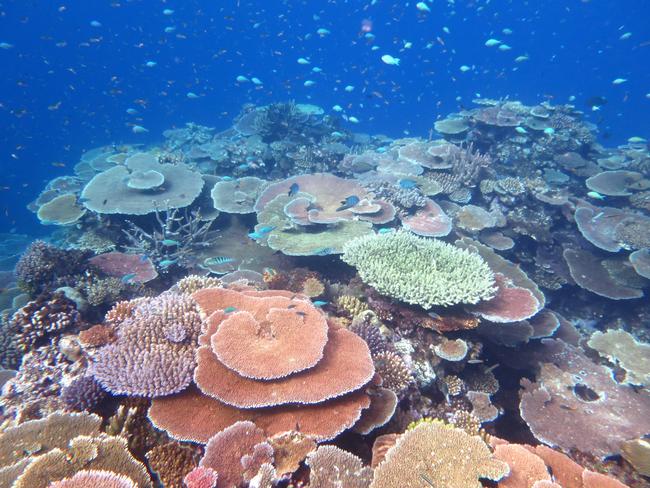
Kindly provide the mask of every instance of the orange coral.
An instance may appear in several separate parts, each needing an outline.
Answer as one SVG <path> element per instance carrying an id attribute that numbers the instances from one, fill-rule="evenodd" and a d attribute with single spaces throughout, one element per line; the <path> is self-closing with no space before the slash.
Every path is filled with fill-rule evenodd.
<path id="1" fill-rule="evenodd" d="M 99 347 L 107 344 L 113 341 L 115 337 L 115 332 L 113 328 L 101 324 L 97 324 L 79 333 L 79 341 L 83 347 Z"/>
<path id="2" fill-rule="evenodd" d="M 545 480 L 551 481 L 551 477 L 543 460 L 538 456 L 524 447 L 516 444 L 498 445 L 494 452 L 494 457 L 507 463 L 510 468 L 510 473 L 506 478 L 499 482 L 499 488 L 530 488 L 536 481 Z"/>
<path id="3" fill-rule="evenodd" d="M 309 370 L 272 381 L 256 380 L 240 376 L 222 364 L 207 346 L 200 347 L 197 354 L 198 365 L 195 374 L 195 381 L 203 392 L 225 403 L 242 408 L 256 408 L 291 403 L 317 403 L 349 393 L 368 383 L 374 374 L 374 369 L 367 346 L 363 340 L 354 334 L 344 329 L 330 331 L 330 336 L 325 348 L 322 360 Z M 296 343 L 295 348 L 302 347 Z"/>
<path id="4" fill-rule="evenodd" d="M 344 430 L 353 426 L 359 418 L 362 410 L 370 405 L 369 397 L 362 390 L 325 402 L 312 405 L 285 405 L 278 407 L 259 409 L 239 409 L 229 406 L 203 394 L 194 388 L 190 388 L 179 394 L 154 399 L 149 410 L 149 418 L 156 427 L 164 430 L 175 439 L 204 443 L 213 435 L 240 420 L 251 420 L 268 435 L 298 429 L 304 434 L 318 440 L 328 440 L 334 438 Z"/>
<path id="5" fill-rule="evenodd" d="M 243 297 L 237 302 L 240 308 L 228 314 L 219 322 L 216 332 L 210 337 L 211 350 L 223 365 L 244 377 L 267 380 L 281 378 L 312 367 L 321 360 L 327 337 L 327 322 L 323 314 L 310 303 L 302 300 L 293 300 L 279 296 L 266 298 L 252 297 Z M 278 361 L 278 356 L 284 360 Z"/>

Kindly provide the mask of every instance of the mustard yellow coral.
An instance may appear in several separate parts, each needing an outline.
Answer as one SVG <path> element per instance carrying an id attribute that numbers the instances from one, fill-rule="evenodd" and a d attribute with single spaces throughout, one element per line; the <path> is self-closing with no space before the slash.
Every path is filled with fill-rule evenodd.
<path id="1" fill-rule="evenodd" d="M 392 448 L 387 452 L 385 460 L 375 469 L 373 481 L 369 488 L 420 488 L 426 486 L 453 488 L 481 488 L 480 478 L 498 481 L 510 472 L 507 464 L 493 458 L 489 448 L 480 437 L 468 435 L 465 431 L 443 425 L 437 422 L 423 422 L 403 434 Z"/>

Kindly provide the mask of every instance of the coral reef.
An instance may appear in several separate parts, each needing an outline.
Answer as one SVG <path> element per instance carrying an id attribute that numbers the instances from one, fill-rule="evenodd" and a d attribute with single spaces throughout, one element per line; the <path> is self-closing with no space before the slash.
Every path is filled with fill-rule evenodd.
<path id="1" fill-rule="evenodd" d="M 165 131 L 163 143 L 104 145 L 83 153 L 72 174 L 53 177 L 28 207 L 52 232 L 43 242 L 8 233 L 0 239 L 0 351 L 1 379 L 0 484 L 15 487 L 71 488 L 76 486 L 214 488 L 469 486 L 577 488 L 644 486 L 648 476 L 648 353 L 650 309 L 643 299 L 650 286 L 649 152 L 646 140 L 635 138 L 613 149 L 599 144 L 593 127 L 574 106 L 481 99 L 434 123 L 429 137 L 393 138 L 344 130 L 338 105 L 330 112 L 310 104 L 288 102 L 245 106 L 230 128 L 222 130 L 190 123 Z"/>

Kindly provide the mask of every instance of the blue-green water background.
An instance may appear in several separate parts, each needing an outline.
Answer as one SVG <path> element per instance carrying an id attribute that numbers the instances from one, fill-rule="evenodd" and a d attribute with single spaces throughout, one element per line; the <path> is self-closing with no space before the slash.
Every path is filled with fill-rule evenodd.
<path id="1" fill-rule="evenodd" d="M 45 230 L 25 207 L 52 177 L 71 173 L 82 151 L 111 142 L 156 142 L 163 130 L 190 121 L 225 129 L 245 102 L 261 104 L 292 99 L 329 108 L 336 103 L 361 121 L 353 130 L 392 135 L 427 135 L 435 119 L 470 105 L 474 96 L 514 98 L 530 104 L 546 99 L 563 104 L 571 95 L 599 127 L 603 145 L 620 144 L 632 135 L 650 137 L 650 10 L 648 0 L 597 1 L 563 0 L 525 1 L 431 1 L 429 14 L 418 10 L 414 2 L 376 1 L 169 1 L 0 1 L 0 41 L 14 46 L 0 50 L 0 163 L 3 169 L 0 196 L 0 231 L 41 233 Z M 593 96 L 605 97 L 609 103 L 593 113 L 584 101 Z M 487 39 L 497 38 L 513 48 L 504 52 L 484 46 Z M 235 83 L 238 75 L 260 78 L 262 86 Z M 373 43 L 361 33 L 363 20 L 372 21 Z M 380 62 L 384 53 L 402 59 L 399 67 Z M 147 134 L 132 134 L 134 123 L 148 128 Z M 530 60 L 516 64 L 515 57 L 526 54 Z M 299 57 L 310 58 L 310 66 L 297 63 Z M 611 82 L 618 77 L 629 80 L 618 86 Z M 318 28 L 326 28 L 331 34 L 318 36 Z M 128 115 L 127 108 L 136 108 L 138 115 Z M 346 84 L 356 87 L 352 92 L 343 91 Z M 198 99 L 187 98 L 188 91 L 198 95 Z M 474 69 L 461 73 L 462 64 Z M 305 88 L 306 79 L 317 83 Z M 629 39 L 619 37 L 631 31 Z M 322 73 L 310 71 L 316 65 Z"/>

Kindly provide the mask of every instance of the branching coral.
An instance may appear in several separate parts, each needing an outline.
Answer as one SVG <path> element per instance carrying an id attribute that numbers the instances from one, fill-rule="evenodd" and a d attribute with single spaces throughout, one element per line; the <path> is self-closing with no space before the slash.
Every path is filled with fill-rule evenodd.
<path id="1" fill-rule="evenodd" d="M 197 211 L 173 209 L 169 208 L 163 211 L 157 209 L 153 210 L 155 217 L 155 226 L 153 230 L 146 230 L 127 220 L 128 229 L 122 229 L 129 243 L 124 247 L 128 252 L 145 256 L 151 259 L 163 270 L 174 264 L 189 266 L 193 264 L 192 256 L 194 252 L 210 245 L 208 233 L 212 224 L 212 220 L 203 221 Z"/>
<path id="2" fill-rule="evenodd" d="M 81 323 L 79 314 L 73 302 L 69 300 L 61 293 L 43 293 L 35 300 L 29 303 L 17 311 L 11 319 L 10 326 L 16 333 L 16 340 L 19 350 L 26 352 L 44 343 L 53 336 L 59 335 L 62 331 L 71 329 Z"/>
<path id="3" fill-rule="evenodd" d="M 382 293 L 412 304 L 417 304 L 429 309 L 435 305 L 449 306 L 461 303 L 474 303 L 491 298 L 496 290 L 494 286 L 494 276 L 487 264 L 479 256 L 457 248 L 441 241 L 424 239 L 405 232 L 396 232 L 391 234 L 365 236 L 356 239 L 347 244 L 342 259 L 357 268 L 362 279 Z"/>
<path id="4" fill-rule="evenodd" d="M 139 396 L 158 396 L 173 393 L 184 389 L 191 381 L 195 364 L 194 353 L 202 322 L 195 304 L 190 296 L 167 292 L 155 298 L 138 299 L 133 309 L 117 326 L 117 340 L 99 349 L 90 370 L 103 387 L 115 394 L 127 394 Z"/>

